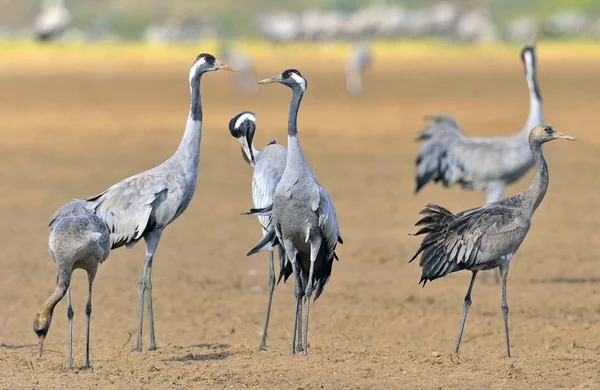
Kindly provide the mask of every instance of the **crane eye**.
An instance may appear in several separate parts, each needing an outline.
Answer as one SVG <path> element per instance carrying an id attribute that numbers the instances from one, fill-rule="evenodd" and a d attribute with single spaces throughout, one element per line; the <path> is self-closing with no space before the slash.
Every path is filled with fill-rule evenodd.
<path id="1" fill-rule="evenodd" d="M 550 127 L 546 127 L 545 130 L 547 134 L 551 134 L 552 130 Z"/>

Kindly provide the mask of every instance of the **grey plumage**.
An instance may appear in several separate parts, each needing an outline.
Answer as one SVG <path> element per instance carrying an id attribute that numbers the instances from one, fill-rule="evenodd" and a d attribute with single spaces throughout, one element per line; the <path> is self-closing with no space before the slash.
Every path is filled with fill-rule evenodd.
<path id="1" fill-rule="evenodd" d="M 189 79 L 191 94 L 190 110 L 184 134 L 178 149 L 168 160 L 156 167 L 121 181 L 100 194 L 84 200 L 76 200 L 78 206 L 83 207 L 97 215 L 108 227 L 110 231 L 111 250 L 125 245 L 131 247 L 143 238 L 146 243 L 146 259 L 139 282 L 139 312 L 136 350 L 141 352 L 144 296 L 148 296 L 147 300 L 150 332 L 150 350 L 156 349 L 152 300 L 151 273 L 153 258 L 164 228 L 182 214 L 189 204 L 194 194 L 196 186 L 199 160 L 202 125 L 202 111 L 200 95 L 200 83 L 203 73 L 220 69 L 231 70 L 235 69 L 219 61 L 209 54 L 203 53 L 198 55 L 189 72 Z"/>
<path id="2" fill-rule="evenodd" d="M 365 71 L 372 65 L 372 52 L 370 46 L 367 42 L 360 42 L 353 47 L 350 55 L 346 61 L 346 82 L 347 90 L 350 95 L 357 95 L 361 93 L 363 89 L 363 78 Z"/>
<path id="3" fill-rule="evenodd" d="M 83 269 L 87 272 L 89 289 L 88 300 L 86 307 L 87 329 L 86 336 L 86 368 L 90 368 L 89 350 L 90 342 L 90 326 L 92 306 L 92 286 L 99 264 L 105 261 L 110 252 L 110 234 L 107 226 L 102 220 L 82 207 L 80 201 L 73 201 L 62 207 L 55 215 L 51 224 L 51 232 L 49 238 L 49 251 L 57 267 L 57 284 L 54 292 L 44 304 L 36 316 L 33 327 L 39 338 L 39 354 L 42 355 L 44 341 L 50 326 L 54 309 L 57 303 L 67 294 L 68 303 L 67 314 L 69 322 L 69 341 L 68 368 L 72 370 L 72 326 L 73 314 L 70 295 L 70 284 L 72 273 L 75 269 Z"/>
<path id="4" fill-rule="evenodd" d="M 415 226 L 421 226 L 415 235 L 425 235 L 417 252 L 410 261 L 421 255 L 420 264 L 422 271 L 421 281 L 424 287 L 427 282 L 460 270 L 470 270 L 473 274 L 465 300 L 461 325 L 455 351 L 458 352 L 468 310 L 471 303 L 471 291 L 478 271 L 499 268 L 502 284 L 502 308 L 504 319 L 507 353 L 510 358 L 510 345 L 508 335 L 508 307 L 506 299 L 506 280 L 511 260 L 525 238 L 529 230 L 532 216 L 543 199 L 547 190 L 549 177 L 546 163 L 542 153 L 542 143 L 556 139 L 575 140 L 559 132 L 549 125 L 538 125 L 531 130 L 528 141 L 537 169 L 535 179 L 529 188 L 522 192 L 504 199 L 476 208 L 454 214 L 442 207 L 430 203 L 421 212 L 422 217 Z"/>
<path id="5" fill-rule="evenodd" d="M 256 127 L 256 118 L 253 112 L 243 111 L 231 119 L 229 126 L 230 134 L 241 143 L 242 155 L 245 161 L 253 168 L 252 187 L 252 197 L 254 206 L 257 210 L 272 207 L 276 189 L 285 169 L 287 152 L 285 147 L 273 141 L 260 150 L 256 149 L 254 142 L 254 138 Z M 275 283 L 274 258 L 272 246 L 269 250 L 269 293 L 263 333 L 259 350 L 267 350 L 266 340 L 272 300 Z M 271 216 L 259 214 L 258 219 L 260 223 L 263 236 L 267 235 L 271 226 Z M 279 252 L 280 279 L 285 276 L 286 264 L 285 254 L 282 246 L 278 246 Z"/>
<path id="6" fill-rule="evenodd" d="M 501 199 L 505 187 L 521 178 L 533 165 L 533 159 L 527 142 L 530 129 L 543 122 L 542 102 L 537 82 L 536 67 L 535 44 L 524 46 L 521 55 L 530 92 L 530 109 L 528 119 L 522 131 L 511 136 L 485 138 L 467 136 L 457 122 L 452 116 L 430 116 L 430 126 L 420 132 L 418 139 L 424 141 L 416 161 L 416 193 L 430 181 L 440 182 L 447 187 L 459 184 L 464 189 L 483 191 L 487 204 Z"/>
<path id="7" fill-rule="evenodd" d="M 342 242 L 335 210 L 332 201 L 323 187 L 318 183 L 304 157 L 298 138 L 297 119 L 300 103 L 308 84 L 297 69 L 288 69 L 280 75 L 260 81 L 259 83 L 280 83 L 292 89 L 288 126 L 288 141 L 286 167 L 275 192 L 272 215 L 272 228 L 276 234 L 265 237 L 250 254 L 261 248 L 268 247 L 264 241 L 271 239 L 271 245 L 278 244 L 283 246 L 295 279 L 295 289 L 296 305 L 292 343 L 292 353 L 296 353 L 296 338 L 298 334 L 298 351 L 303 350 L 307 355 L 308 324 L 311 298 L 314 290 L 316 300 L 321 294 L 330 277 L 337 244 Z M 306 303 L 305 331 L 303 344 L 300 335 L 302 335 L 301 301 L 304 296 Z"/>

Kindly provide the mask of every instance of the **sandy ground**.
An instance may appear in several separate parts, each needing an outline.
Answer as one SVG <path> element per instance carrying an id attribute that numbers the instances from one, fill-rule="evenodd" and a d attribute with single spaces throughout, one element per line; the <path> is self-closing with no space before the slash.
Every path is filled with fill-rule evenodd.
<path id="1" fill-rule="evenodd" d="M 597 61 L 546 60 L 540 49 L 540 81 L 548 122 L 579 139 L 577 143 L 555 142 L 545 146 L 551 174 L 549 193 L 535 216 L 531 232 L 512 263 L 508 289 L 513 359 L 505 358 L 499 286 L 477 283 L 460 356 L 451 355 L 470 273 L 456 273 L 423 289 L 417 285 L 421 271 L 416 263 L 407 264 L 421 240 L 410 236 L 422 205 L 434 201 L 456 211 L 482 204 L 482 195 L 430 186 L 414 197 L 413 164 L 418 148 L 413 135 L 423 126 L 422 115 L 441 112 L 455 113 L 469 134 L 498 135 L 519 131 L 528 111 L 527 89 L 517 57 L 499 61 L 477 59 L 379 62 L 367 77 L 365 94 L 356 100 L 346 97 L 340 64 L 315 59 L 272 63 L 259 67 L 259 77 L 271 76 L 288 67 L 298 67 L 310 82 L 299 122 L 302 146 L 313 170 L 334 199 L 345 241 L 327 289 L 311 311 L 310 357 L 288 356 L 293 312 L 293 289 L 290 283 L 276 288 L 267 352 L 257 353 L 266 301 L 267 255 L 243 256 L 261 235 L 256 219 L 238 215 L 251 206 L 250 187 L 251 170 L 241 158 L 239 146 L 226 130 L 229 119 L 243 108 L 255 111 L 260 122 L 256 140 L 259 147 L 276 137 L 284 143 L 289 91 L 281 86 L 264 86 L 252 100 L 231 95 L 231 75 L 225 72 L 206 75 L 202 88 L 205 118 L 199 180 L 195 198 L 185 214 L 165 231 L 154 265 L 153 285 L 158 351 L 131 352 L 135 339 L 139 275 L 144 259 L 144 246 L 114 251 L 100 269 L 94 287 L 91 370 L 84 370 L 86 278 L 82 270 L 75 273 L 72 287 L 75 312 L 75 370 L 67 373 L 67 330 L 66 301 L 58 304 L 42 360 L 37 358 L 32 321 L 37 310 L 54 289 L 55 267 L 47 252 L 47 221 L 55 209 L 71 198 L 94 195 L 121 179 L 159 164 L 176 150 L 188 111 L 187 62 L 175 61 L 156 70 L 151 63 L 130 61 L 117 66 L 72 66 L 64 62 L 5 66 L 0 77 L 0 179 L 4 189 L 0 202 L 0 269 L 0 387 L 5 388 L 409 388 L 600 388 L 600 241 L 595 239 L 599 231 L 600 143 L 596 121 L 599 104 Z M 532 173 L 507 191 L 513 194 L 529 185 Z"/>

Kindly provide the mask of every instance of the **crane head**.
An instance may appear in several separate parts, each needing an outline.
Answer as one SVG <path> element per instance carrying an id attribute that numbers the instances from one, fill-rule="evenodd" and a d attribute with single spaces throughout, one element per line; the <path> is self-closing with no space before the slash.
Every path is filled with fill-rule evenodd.
<path id="1" fill-rule="evenodd" d="M 304 92 L 307 88 L 307 81 L 301 74 L 297 69 L 287 69 L 279 75 L 274 76 L 270 78 L 264 79 L 258 82 L 258 84 L 275 83 L 280 83 L 287 86 L 291 88 L 300 88 Z"/>
<path id="2" fill-rule="evenodd" d="M 550 141 L 558 139 L 573 141 L 576 139 L 563 133 L 556 130 L 553 126 L 545 124 L 541 124 L 536 126 L 532 129 L 529 137 L 530 141 L 536 142 L 540 144 Z"/>
<path id="3" fill-rule="evenodd" d="M 520 55 L 521 61 L 524 68 L 524 72 L 527 74 L 535 69 L 536 61 L 536 53 L 535 46 L 527 45 L 521 49 Z"/>
<path id="4" fill-rule="evenodd" d="M 256 128 L 256 119 L 254 113 L 247 111 L 242 111 L 230 120 L 229 126 L 229 130 L 232 136 L 237 139 L 241 143 L 242 153 L 244 158 L 249 165 L 254 166 L 256 157 L 254 151 L 253 140 Z"/>
<path id="5" fill-rule="evenodd" d="M 227 65 L 216 59 L 213 55 L 206 53 L 202 53 L 197 56 L 192 65 L 190 70 L 189 77 L 190 83 L 196 77 L 198 77 L 205 72 L 214 71 L 221 69 L 229 71 L 238 71 L 237 69 L 231 66 Z"/>
<path id="6" fill-rule="evenodd" d="M 43 344 L 46 336 L 50 327 L 52 319 L 52 314 L 47 307 L 43 307 L 37 314 L 34 320 L 33 325 L 33 331 L 38 335 L 38 340 L 39 356 L 42 357 L 43 348 Z"/>
<path id="7" fill-rule="evenodd" d="M 532 37 L 530 42 L 523 47 L 520 54 L 521 61 L 524 67 L 524 72 L 526 73 L 531 70 L 535 68 L 536 58 L 536 47 L 537 41 L 539 34 L 539 29 L 536 29 Z"/>

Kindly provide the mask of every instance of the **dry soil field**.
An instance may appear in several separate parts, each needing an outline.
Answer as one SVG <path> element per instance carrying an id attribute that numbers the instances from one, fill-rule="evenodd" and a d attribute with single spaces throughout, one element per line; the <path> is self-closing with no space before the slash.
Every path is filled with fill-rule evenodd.
<path id="1" fill-rule="evenodd" d="M 426 113 L 453 112 L 469 134 L 494 135 L 514 133 L 525 123 L 529 99 L 517 53 L 500 59 L 459 57 L 378 61 L 367 77 L 365 94 L 356 100 L 346 97 L 340 62 L 311 56 L 264 61 L 258 65 L 258 76 L 269 77 L 289 67 L 298 67 L 310 82 L 299 119 L 302 146 L 313 170 L 334 199 L 345 241 L 328 287 L 311 311 L 310 356 L 288 356 L 293 312 L 293 289 L 290 283 L 277 286 L 267 352 L 257 352 L 266 302 L 267 254 L 244 257 L 261 235 L 256 219 L 238 215 L 251 206 L 250 187 L 251 170 L 241 158 L 239 145 L 227 132 L 228 119 L 244 108 L 256 111 L 259 123 L 256 142 L 259 147 L 276 137 L 284 143 L 290 91 L 280 86 L 264 85 L 256 97 L 246 100 L 231 94 L 231 74 L 220 72 L 204 77 L 202 89 L 205 118 L 198 187 L 189 210 L 165 231 L 155 260 L 153 280 L 158 351 L 131 352 L 135 339 L 139 275 L 144 259 L 144 246 L 114 251 L 96 276 L 92 325 L 92 370 L 84 370 L 86 273 L 77 270 L 72 284 L 75 313 L 75 369 L 68 373 L 66 301 L 58 304 L 42 360 L 38 359 L 32 321 L 37 310 L 54 289 L 55 267 L 47 252 L 48 220 L 56 208 L 73 197 L 92 196 L 125 177 L 159 164 L 175 150 L 182 134 L 189 106 L 188 67 L 197 52 L 161 60 L 81 57 L 76 61 L 53 56 L 44 59 L 3 57 L 0 67 L 0 218 L 0 388 L 457 388 L 600 388 L 600 207 L 600 138 L 597 121 L 600 104 L 599 61 L 579 57 L 545 58 L 543 45 L 539 50 L 539 77 L 547 122 L 580 140 L 575 143 L 554 142 L 545 146 L 551 175 L 549 193 L 535 216 L 531 232 L 512 264 L 508 290 L 513 359 L 505 358 L 499 286 L 477 283 L 460 356 L 451 355 L 470 273 L 458 273 L 420 288 L 418 264 L 407 264 L 421 239 L 409 236 L 423 204 L 436 201 L 455 211 L 482 204 L 482 195 L 430 186 L 414 197 L 413 162 L 419 146 L 413 141 Z M 507 191 L 513 194 L 529 184 L 532 174 Z"/>

